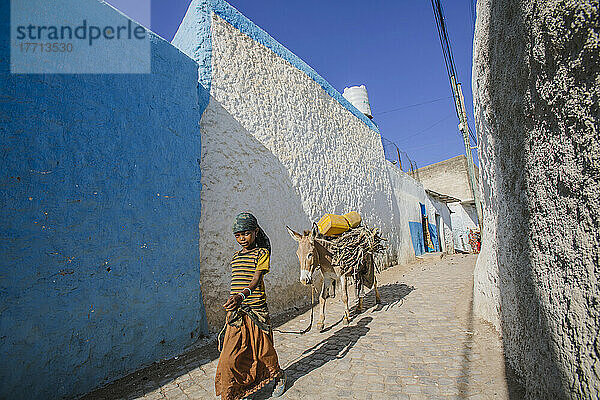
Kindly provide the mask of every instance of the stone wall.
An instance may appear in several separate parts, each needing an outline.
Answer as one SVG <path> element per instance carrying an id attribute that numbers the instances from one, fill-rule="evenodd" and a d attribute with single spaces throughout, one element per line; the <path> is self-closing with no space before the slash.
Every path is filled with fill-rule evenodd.
<path id="1" fill-rule="evenodd" d="M 427 189 L 432 190 L 438 193 L 454 197 L 462 201 L 474 199 L 470 187 L 468 175 L 467 159 L 465 155 L 460 155 L 447 160 L 419 168 L 410 174 Z M 475 165 L 475 173 L 478 174 L 478 169 Z"/>
<path id="2" fill-rule="evenodd" d="M 178 354 L 208 331 L 199 285 L 198 224 L 200 217 L 200 138 L 198 125 L 204 106 L 198 97 L 197 64 L 161 38 L 150 34 L 152 72 L 148 74 L 15 75 L 9 73 L 9 2 L 1 2 L 0 9 L 0 169 L 1 264 L 0 295 L 0 399 L 50 399 L 76 396 L 157 360 Z M 119 21 L 125 17 L 96 0 L 83 0 L 79 5 L 91 24 L 96 14 L 113 14 Z M 115 64 L 124 60 L 113 54 Z M 69 9 L 57 10 L 66 15 Z"/>
<path id="3" fill-rule="evenodd" d="M 475 271 L 475 312 L 494 323 L 502 332 L 507 362 L 517 372 L 526 388 L 528 398 L 597 399 L 600 393 L 600 291 L 598 281 L 600 265 L 600 196 L 600 142 L 598 138 L 600 126 L 600 13 L 598 1 L 550 0 L 518 1 L 496 0 L 479 0 L 477 6 L 473 83 L 485 215 L 482 250 Z"/>

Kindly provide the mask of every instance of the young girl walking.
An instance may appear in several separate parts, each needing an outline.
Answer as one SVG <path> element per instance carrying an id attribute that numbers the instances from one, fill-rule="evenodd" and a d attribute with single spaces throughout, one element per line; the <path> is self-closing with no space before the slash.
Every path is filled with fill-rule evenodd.
<path id="1" fill-rule="evenodd" d="M 231 263 L 232 279 L 230 296 L 224 306 L 227 312 L 224 338 L 215 378 L 216 395 L 220 395 L 222 400 L 235 400 L 246 398 L 277 378 L 278 382 L 272 397 L 279 397 L 285 391 L 285 375 L 278 362 L 278 358 L 273 345 L 273 337 L 267 305 L 263 276 L 268 272 L 271 246 L 268 237 L 260 227 L 255 217 L 249 213 L 239 213 L 233 225 L 233 233 L 241 249 L 234 254 Z"/>

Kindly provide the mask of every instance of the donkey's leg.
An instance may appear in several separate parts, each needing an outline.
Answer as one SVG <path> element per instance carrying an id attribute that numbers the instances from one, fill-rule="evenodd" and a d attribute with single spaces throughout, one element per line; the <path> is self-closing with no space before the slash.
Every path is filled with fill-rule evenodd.
<path id="1" fill-rule="evenodd" d="M 376 304 L 381 304 L 381 301 L 380 294 L 377 288 L 377 282 L 375 277 L 374 279 L 374 290 L 375 294 Z"/>
<path id="2" fill-rule="evenodd" d="M 344 306 L 344 316 L 343 321 L 345 325 L 349 325 L 349 318 L 350 314 L 349 312 L 348 291 L 348 287 L 347 276 L 343 275 L 339 277 L 341 293 L 342 293 L 342 299 Z"/>
<path id="3" fill-rule="evenodd" d="M 325 276 L 323 278 L 323 284 L 321 292 L 319 297 L 320 309 L 320 314 L 319 321 L 317 324 L 317 328 L 321 333 L 324 329 L 325 309 L 326 300 L 328 296 L 328 292 L 331 281 L 329 277 Z"/>
<path id="4" fill-rule="evenodd" d="M 363 312 L 363 300 L 365 295 L 364 290 L 364 285 L 360 282 L 356 284 L 359 286 L 357 291 L 358 299 L 358 304 L 356 310 L 357 313 L 359 314 Z"/>

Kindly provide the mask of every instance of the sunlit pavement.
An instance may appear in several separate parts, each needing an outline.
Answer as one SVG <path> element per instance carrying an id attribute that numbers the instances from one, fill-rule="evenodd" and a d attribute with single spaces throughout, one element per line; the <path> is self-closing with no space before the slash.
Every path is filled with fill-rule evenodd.
<path id="1" fill-rule="evenodd" d="M 283 334 L 275 332 L 275 346 L 288 378 L 288 389 L 281 399 L 484 399 L 509 399 L 501 340 L 493 329 L 472 315 L 472 284 L 476 255 L 454 255 L 441 257 L 437 254 L 425 257 L 407 266 L 397 266 L 383 271 L 378 277 L 382 304 L 376 307 L 373 292 L 366 295 L 366 311 L 354 316 L 349 326 L 341 324 L 342 306 L 339 294 L 335 299 L 329 299 L 324 333 L 317 332 L 315 327 L 306 335 Z M 214 378 L 218 354 L 212 345 L 131 375 L 105 388 L 89 394 L 85 399 L 214 399 Z M 309 311 L 283 324 L 279 329 L 294 331 L 305 329 L 311 317 Z M 268 399 L 273 387 L 268 387 L 252 398 Z"/>

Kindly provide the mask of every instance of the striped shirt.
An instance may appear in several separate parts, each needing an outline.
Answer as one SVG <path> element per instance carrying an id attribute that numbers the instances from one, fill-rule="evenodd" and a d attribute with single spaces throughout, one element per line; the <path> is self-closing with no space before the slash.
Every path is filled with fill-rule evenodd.
<path id="1" fill-rule="evenodd" d="M 261 270 L 267 272 L 269 271 L 269 250 L 262 248 L 256 248 L 242 254 L 239 250 L 234 255 L 231 262 L 232 274 L 231 295 L 239 293 L 245 288 L 249 286 L 256 271 Z M 242 303 L 254 308 L 261 308 L 266 306 L 266 295 L 262 276 L 257 286 L 253 291 L 252 294 L 245 299 Z"/>

